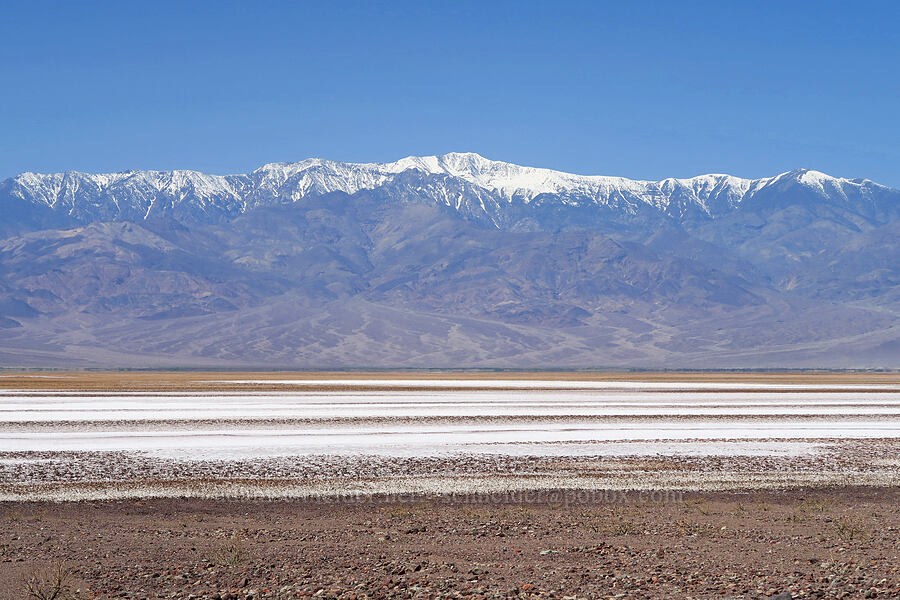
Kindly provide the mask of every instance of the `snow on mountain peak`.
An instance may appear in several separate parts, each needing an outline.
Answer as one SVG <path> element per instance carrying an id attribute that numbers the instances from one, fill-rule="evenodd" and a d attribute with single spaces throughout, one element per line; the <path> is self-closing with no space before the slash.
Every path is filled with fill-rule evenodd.
<path id="1" fill-rule="evenodd" d="M 679 218 L 694 210 L 712 217 L 730 212 L 756 192 L 781 181 L 794 181 L 828 194 L 833 191 L 846 200 L 849 187 L 874 185 L 866 180 L 837 179 L 813 170 L 790 171 L 774 177 L 751 180 L 724 174 L 708 174 L 684 179 L 670 178 L 659 181 L 635 180 L 618 177 L 576 174 L 491 160 L 478 154 L 453 152 L 441 155 L 405 157 L 389 163 L 348 163 L 318 158 L 265 164 L 247 175 L 211 175 L 189 170 L 161 171 L 130 171 L 109 174 L 61 173 L 49 174 L 25 173 L 5 182 L 10 194 L 84 219 L 93 214 L 116 215 L 120 218 L 141 218 L 187 211 L 200 221 L 212 214 L 233 216 L 260 206 L 293 202 L 334 192 L 354 193 L 395 185 L 406 186 L 404 197 L 412 195 L 459 209 L 464 205 L 477 212 L 491 213 L 490 220 L 496 224 L 502 204 L 544 202 L 573 206 L 603 206 L 630 214 L 648 208 Z"/>
<path id="2" fill-rule="evenodd" d="M 847 181 L 842 179 L 833 177 L 819 171 L 807 169 L 801 169 L 799 177 L 800 182 L 806 185 L 816 187 L 822 187 L 826 182 L 841 181 Z"/>

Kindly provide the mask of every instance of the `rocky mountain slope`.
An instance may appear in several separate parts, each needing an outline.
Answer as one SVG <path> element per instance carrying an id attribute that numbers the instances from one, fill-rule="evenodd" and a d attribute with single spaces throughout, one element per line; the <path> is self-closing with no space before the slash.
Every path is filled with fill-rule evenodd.
<path id="1" fill-rule="evenodd" d="M 865 180 L 847 180 L 804 169 L 753 181 L 720 174 L 653 182 L 570 174 L 487 160 L 475 154 L 452 154 L 436 157 L 411 157 L 387 164 L 352 164 L 318 160 L 269 164 L 247 175 L 216 176 L 187 171 L 161 172 L 22 174 L 0 184 L 0 365 L 337 367 L 341 366 L 494 367 L 732 367 L 793 366 L 900 367 L 900 260 L 896 241 L 900 219 L 900 192 Z"/>

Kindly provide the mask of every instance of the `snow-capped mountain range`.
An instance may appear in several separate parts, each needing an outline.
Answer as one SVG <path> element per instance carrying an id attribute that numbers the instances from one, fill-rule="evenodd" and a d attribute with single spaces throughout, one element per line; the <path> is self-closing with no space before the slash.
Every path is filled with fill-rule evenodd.
<path id="1" fill-rule="evenodd" d="M 587 176 L 490 160 L 474 153 L 452 153 L 439 156 L 409 157 L 391 163 L 350 163 L 313 159 L 290 163 L 269 163 L 246 175 L 212 175 L 191 171 L 130 171 L 108 174 L 71 172 L 48 174 L 25 172 L 0 184 L 0 194 L 54 210 L 82 223 L 104 220 L 136 220 L 167 216 L 186 223 L 227 220 L 259 207 L 295 202 L 336 192 L 386 191 L 399 197 L 434 202 L 502 227 L 511 223 L 508 206 L 524 207 L 532 203 L 565 207 L 598 207 L 629 215 L 657 213 L 676 219 L 723 216 L 760 197 L 775 193 L 787 185 L 797 185 L 832 202 L 864 211 L 873 211 L 872 199 L 890 189 L 865 179 L 844 179 L 805 169 L 754 180 L 719 174 L 703 175 L 686 179 L 670 178 L 655 182 L 605 176 Z"/>
<path id="2" fill-rule="evenodd" d="M 490 160 L 468 152 L 383 163 L 359 164 L 312 159 L 294 163 L 270 163 L 246 175 L 211 175 L 190 171 L 131 171 L 111 174 L 27 173 L 0 182 L 0 366 L 465 367 L 900 367 L 900 192 L 863 179 L 843 179 L 804 169 L 752 181 L 722 174 L 654 181 L 572 174 Z"/>

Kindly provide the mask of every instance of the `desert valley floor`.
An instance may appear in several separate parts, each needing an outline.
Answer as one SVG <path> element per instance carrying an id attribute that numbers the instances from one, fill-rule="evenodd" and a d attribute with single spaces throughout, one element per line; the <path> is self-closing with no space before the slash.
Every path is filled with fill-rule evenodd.
<path id="1" fill-rule="evenodd" d="M 309 595 L 340 597 L 526 596 L 753 598 L 789 593 L 796 597 L 891 597 L 899 593 L 900 375 L 888 373 L 187 373 L 30 373 L 0 373 L 0 499 L 7 530 L 0 544 L 0 591 L 12 598 L 27 569 L 65 563 L 84 597 L 291 598 Z"/>
<path id="2" fill-rule="evenodd" d="M 401 493 L 428 494 L 564 489 L 716 490 L 834 485 L 896 486 L 900 481 L 900 381 L 892 375 L 697 376 L 558 374 L 351 374 L 266 375 L 201 373 L 95 375 L 86 373 L 0 376 L 0 500 L 62 500 L 164 496 L 289 498 L 344 494 Z"/>

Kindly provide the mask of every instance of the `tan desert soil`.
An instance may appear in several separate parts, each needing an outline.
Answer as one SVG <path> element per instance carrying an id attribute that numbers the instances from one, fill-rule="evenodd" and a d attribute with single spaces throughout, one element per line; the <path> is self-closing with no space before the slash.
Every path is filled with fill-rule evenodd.
<path id="1" fill-rule="evenodd" d="M 69 503 L 8 503 L 0 505 L 0 599 L 23 599 L 23 580 L 32 572 L 61 564 L 71 570 L 71 583 L 80 598 L 286 599 L 291 598 L 483 598 L 506 597 L 549 598 L 900 598 L 900 490 L 893 488 L 845 488 L 737 493 L 680 493 L 594 492 L 591 496 L 559 493 L 520 496 L 371 498 L 356 502 L 341 501 L 251 502 L 171 499 Z"/>
<path id="2" fill-rule="evenodd" d="M 335 388 L 326 386 L 290 385 L 276 383 L 285 380 L 409 379 L 450 380 L 474 379 L 483 380 L 609 381 L 765 383 L 769 384 L 864 385 L 900 385 L 900 372 L 676 372 L 504 371 L 420 371 L 261 372 L 135 371 L 111 372 L 82 371 L 64 372 L 51 371 L 17 372 L 0 372 L 0 389 L 69 390 L 92 392 L 115 391 L 140 391 L 163 392 L 188 391 L 327 391 Z M 269 380 L 274 383 L 236 384 L 226 380 Z M 362 385 L 358 387 L 340 387 L 345 391 L 361 391 L 373 388 Z M 433 391 L 440 391 L 445 388 L 429 388 Z M 752 392 L 758 390 L 751 389 L 738 391 Z M 393 388 L 400 392 L 404 388 Z"/>

